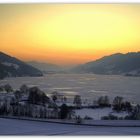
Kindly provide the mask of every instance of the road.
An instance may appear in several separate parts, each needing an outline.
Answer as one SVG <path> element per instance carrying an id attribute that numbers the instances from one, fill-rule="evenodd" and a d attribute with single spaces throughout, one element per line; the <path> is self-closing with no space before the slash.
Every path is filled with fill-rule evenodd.
<path id="1" fill-rule="evenodd" d="M 88 126 L 76 125 L 72 125 L 53 123 L 44 122 L 30 121 L 24 120 L 6 119 L 0 118 L 0 135 L 140 135 L 140 127 L 112 127 L 94 126 Z"/>

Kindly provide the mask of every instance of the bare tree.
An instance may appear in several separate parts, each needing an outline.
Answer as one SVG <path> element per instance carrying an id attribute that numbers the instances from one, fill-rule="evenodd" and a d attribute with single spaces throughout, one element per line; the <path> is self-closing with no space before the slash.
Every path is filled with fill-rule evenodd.
<path id="1" fill-rule="evenodd" d="M 5 87 L 4 88 L 7 93 L 9 93 L 13 91 L 13 87 L 12 89 L 11 85 L 7 84 L 3 86 Z"/>
<path id="2" fill-rule="evenodd" d="M 104 102 L 104 97 L 102 96 L 100 97 L 99 97 L 98 101 L 97 101 L 99 106 L 103 106 Z"/>
<path id="3" fill-rule="evenodd" d="M 29 90 L 28 86 L 24 84 L 20 87 L 20 91 L 23 93 L 27 94 Z"/>
<path id="4" fill-rule="evenodd" d="M 103 96 L 99 97 L 99 98 L 97 102 L 99 106 L 103 107 L 107 107 L 111 104 L 110 103 L 108 96 Z"/>
<path id="5" fill-rule="evenodd" d="M 123 99 L 123 97 L 118 96 L 114 98 L 113 103 L 113 109 L 119 111 L 122 109 Z"/>
<path id="6" fill-rule="evenodd" d="M 2 86 L 0 86 L 0 92 L 3 92 L 4 91 L 4 87 Z"/>
<path id="7" fill-rule="evenodd" d="M 22 96 L 22 95 L 21 91 L 17 90 L 14 92 L 14 95 L 17 101 L 19 101 Z"/>
<path id="8" fill-rule="evenodd" d="M 56 101 L 58 98 L 58 92 L 54 91 L 53 93 L 52 91 L 52 96 L 51 97 L 54 102 L 56 102 Z"/>
<path id="9" fill-rule="evenodd" d="M 76 107 L 81 108 L 82 100 L 81 101 L 81 96 L 79 95 L 75 95 L 73 103 L 74 105 L 75 103 Z"/>
<path id="10" fill-rule="evenodd" d="M 108 106 L 110 105 L 110 101 L 108 96 L 104 96 L 104 103 L 107 107 Z"/>

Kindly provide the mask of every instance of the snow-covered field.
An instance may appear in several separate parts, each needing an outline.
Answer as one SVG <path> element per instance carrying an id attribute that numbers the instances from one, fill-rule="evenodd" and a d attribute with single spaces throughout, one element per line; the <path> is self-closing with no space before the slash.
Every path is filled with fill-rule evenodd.
<path id="1" fill-rule="evenodd" d="M 94 119 L 95 120 L 100 120 L 102 116 L 103 117 L 104 116 L 108 116 L 110 114 L 114 115 L 118 117 L 124 117 L 129 114 L 125 113 L 127 112 L 122 112 L 116 113 L 118 112 L 113 112 L 111 108 L 103 108 L 91 109 L 85 108 L 83 109 L 79 109 L 75 110 L 75 115 L 78 116 L 78 114 L 81 118 L 85 118 L 83 117 L 87 116 Z"/>
<path id="2" fill-rule="evenodd" d="M 140 135 L 140 127 L 112 127 L 94 126 L 89 126 L 75 125 L 71 125 L 54 123 L 42 122 L 34 121 L 18 120 L 10 119 L 6 119 L 0 118 L 0 135 Z"/>

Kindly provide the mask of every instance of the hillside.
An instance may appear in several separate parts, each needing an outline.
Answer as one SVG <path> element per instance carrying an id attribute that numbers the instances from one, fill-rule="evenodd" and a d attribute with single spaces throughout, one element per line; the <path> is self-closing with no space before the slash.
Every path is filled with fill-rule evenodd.
<path id="1" fill-rule="evenodd" d="M 29 76 L 41 76 L 43 75 L 41 71 L 31 66 L 16 58 L 10 56 L 2 52 L 0 52 L 0 79 L 7 77 L 14 77 Z"/>
<path id="2" fill-rule="evenodd" d="M 104 74 L 121 74 L 131 76 L 136 76 L 140 75 L 140 52 L 132 52 L 130 53 L 124 54 L 118 53 L 108 56 L 103 57 L 100 59 L 86 63 L 87 64 L 80 65 L 74 68 L 73 71 L 78 72 L 87 73 Z"/>

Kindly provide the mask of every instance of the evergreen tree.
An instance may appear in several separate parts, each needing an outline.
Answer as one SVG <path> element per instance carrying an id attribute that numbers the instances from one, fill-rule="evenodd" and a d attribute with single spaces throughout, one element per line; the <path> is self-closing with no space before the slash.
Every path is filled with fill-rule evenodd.
<path id="1" fill-rule="evenodd" d="M 69 109 L 67 105 L 66 104 L 62 104 L 62 106 L 60 108 L 60 118 L 62 119 L 66 119 L 68 117 Z"/>
<path id="2" fill-rule="evenodd" d="M 45 95 L 45 93 L 41 91 L 38 87 L 34 87 L 30 89 L 29 92 L 29 98 L 28 96 L 29 103 L 34 104 L 40 104 L 45 105 L 46 103 L 50 103 L 50 101 L 49 97 Z"/>

